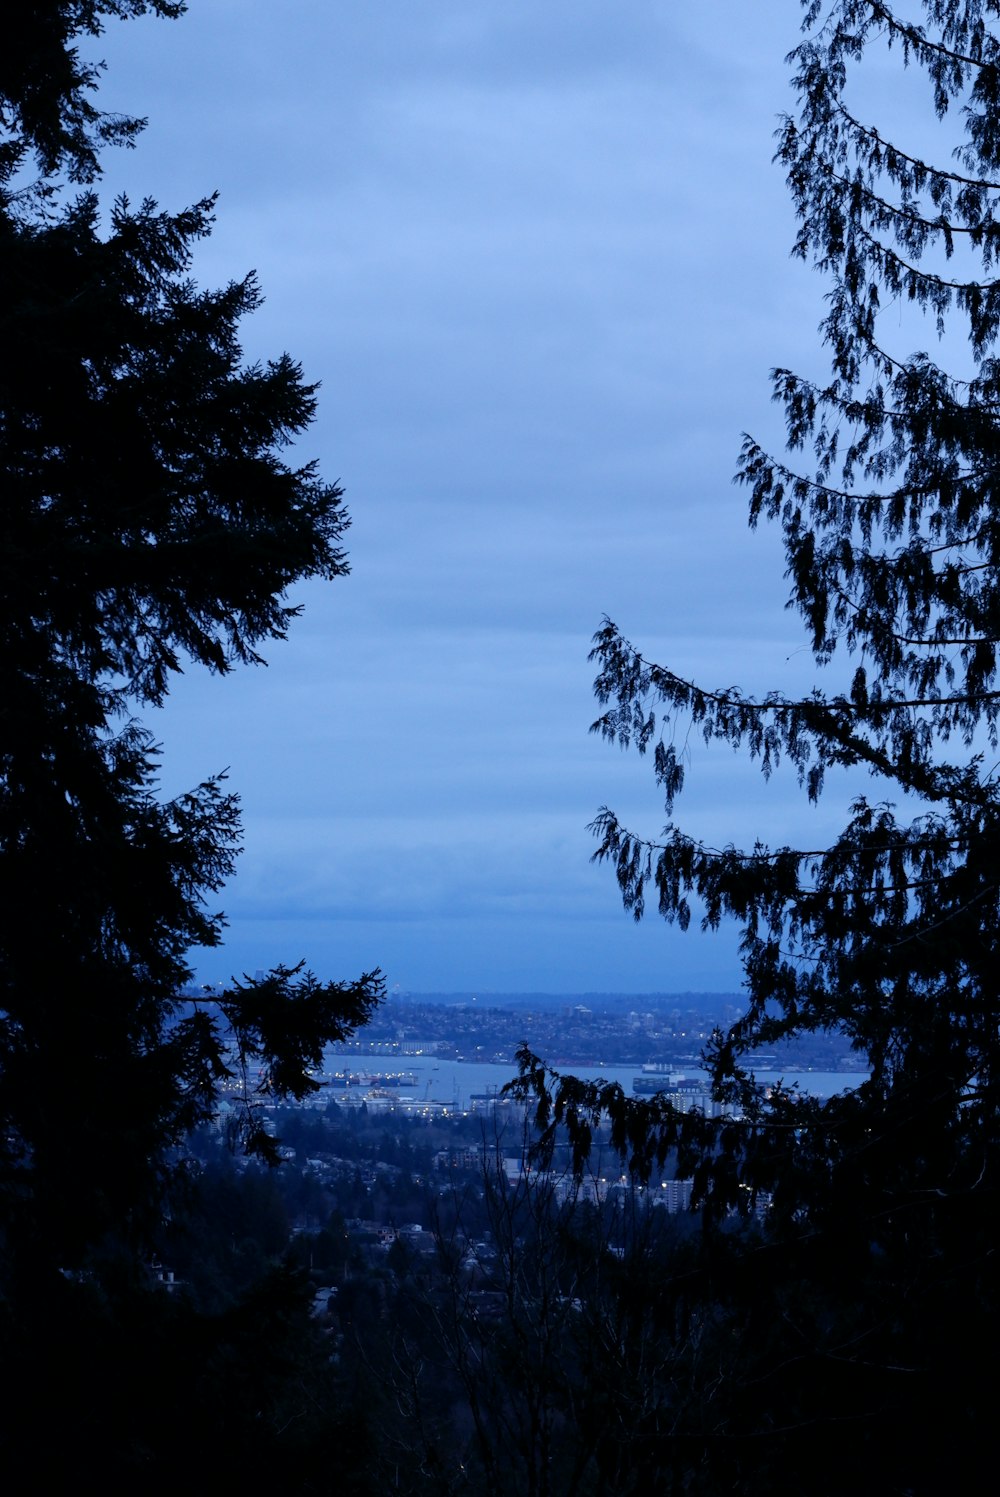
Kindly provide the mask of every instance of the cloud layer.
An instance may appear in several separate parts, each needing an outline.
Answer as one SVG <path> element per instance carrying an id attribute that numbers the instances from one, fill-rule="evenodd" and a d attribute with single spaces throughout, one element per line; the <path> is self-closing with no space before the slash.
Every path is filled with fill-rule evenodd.
<path id="1" fill-rule="evenodd" d="M 219 227 L 197 263 L 207 284 L 258 269 L 268 302 L 244 332 L 251 359 L 289 349 L 322 384 L 319 420 L 301 446 L 348 489 L 352 578 L 301 592 L 305 615 L 266 669 L 221 681 L 185 675 L 155 729 L 164 742 L 164 788 L 169 792 L 226 765 L 245 803 L 246 853 L 223 901 L 231 919 L 228 948 L 199 963 L 207 978 L 305 957 L 325 977 L 380 965 L 407 989 L 735 989 L 740 977 L 734 938 L 635 926 L 619 906 L 613 876 L 590 865 L 589 821 L 605 801 L 655 834 L 663 817 L 648 770 L 591 738 L 589 638 L 607 612 L 652 655 L 711 684 L 787 685 L 807 674 L 773 536 L 747 533 L 744 501 L 730 483 L 742 428 L 779 442 L 765 377 L 772 363 L 822 368 L 815 337 L 823 287 L 787 257 L 794 231 L 779 172 L 769 164 L 776 115 L 789 101 L 781 57 L 795 42 L 796 11 L 726 2 L 693 11 L 667 3 L 435 3 L 212 0 L 177 23 L 131 22 L 106 36 L 103 105 L 150 115 L 140 148 L 108 163 L 107 189 L 176 206 L 219 188 Z M 680 810 L 695 832 L 716 841 L 815 836 L 826 813 L 808 812 L 784 781 L 767 786 L 729 754 L 692 746 L 691 790 Z"/>

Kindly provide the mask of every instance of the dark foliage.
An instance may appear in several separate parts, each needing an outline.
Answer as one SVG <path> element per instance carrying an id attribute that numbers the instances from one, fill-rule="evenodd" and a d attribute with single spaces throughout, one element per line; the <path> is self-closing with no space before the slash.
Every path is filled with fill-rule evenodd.
<path id="1" fill-rule="evenodd" d="M 96 88 L 104 63 L 82 60 L 75 44 L 78 37 L 98 38 L 107 19 L 124 19 L 150 13 L 174 19 L 186 10 L 185 0 L 41 0 L 14 7 L 5 21 L 5 45 L 0 57 L 0 171 L 6 179 L 32 155 L 46 178 L 63 169 L 73 183 L 91 181 L 100 173 L 98 152 L 106 144 L 133 144 L 144 121 L 99 111 L 90 96 Z"/>
<path id="2" fill-rule="evenodd" d="M 741 925 L 747 1013 L 713 1044 L 708 1059 L 727 1117 L 710 1121 L 554 1076 L 524 1053 L 522 1085 L 546 1130 L 568 1123 L 580 1159 L 602 1110 L 610 1112 L 617 1143 L 640 1178 L 670 1149 L 695 1176 L 706 1228 L 768 1199 L 766 1243 L 720 1276 L 704 1265 L 703 1295 L 730 1318 L 737 1342 L 716 1395 L 717 1423 L 701 1450 L 718 1480 L 756 1491 L 790 1487 L 796 1460 L 836 1434 L 837 1454 L 809 1489 L 921 1491 L 949 1478 L 948 1462 L 986 1445 L 990 1417 L 973 1376 L 974 1340 L 996 1326 L 997 1288 L 990 1222 L 997 1212 L 1000 995 L 997 747 L 1000 533 L 997 515 L 999 366 L 993 353 L 1000 297 L 995 272 L 1000 148 L 1000 49 L 994 0 L 925 0 L 900 12 L 875 0 L 806 5 L 805 38 L 790 56 L 799 106 L 778 131 L 778 152 L 801 224 L 795 250 L 825 273 L 830 287 L 822 332 L 833 366 L 826 386 L 777 369 L 772 392 L 786 414 L 789 455 L 776 459 L 745 437 L 738 479 L 751 489 L 750 519 L 782 528 L 791 592 L 818 667 L 851 666 L 840 689 L 752 698 L 732 687 L 711 690 L 649 661 L 607 620 L 594 639 L 601 736 L 650 754 L 669 817 L 683 788 L 692 731 L 746 752 L 769 777 L 785 760 L 811 801 L 841 768 L 870 773 L 841 833 L 828 847 L 708 847 L 671 822 L 659 838 L 637 836 L 605 808 L 596 820 L 597 858 L 613 865 L 626 907 L 639 919 L 651 899 L 668 922 Z M 844 1032 L 871 1078 L 855 1092 L 823 1102 L 780 1089 L 768 1098 L 752 1081 L 754 1050 L 806 1031 Z M 855 112 L 855 72 L 882 51 L 927 79 L 928 106 L 955 152 L 933 161 Z M 904 304 L 926 313 L 936 334 L 963 334 L 970 377 L 951 375 L 928 354 L 892 347 Z"/>
<path id="3" fill-rule="evenodd" d="M 106 124 L 88 100 L 97 73 L 68 44 L 79 31 L 97 33 L 103 15 L 139 12 L 142 5 L 31 6 L 20 56 L 8 37 L 9 83 L 0 98 L 11 158 L 0 180 L 0 321 L 5 335 L 0 385 L 0 466 L 6 482 L 1 541 L 4 638 L 0 683 L 4 728 L 0 774 L 0 838 L 8 899 L 2 931 L 3 1175 L 12 1238 L 68 1267 L 105 1232 L 142 1226 L 160 1196 L 167 1150 L 212 1109 L 232 1044 L 245 1081 L 249 1061 L 263 1071 L 266 1096 L 303 1096 L 324 1042 L 342 1038 L 364 1019 L 381 992 L 377 976 L 329 985 L 285 967 L 190 1013 L 176 1002 L 190 946 L 218 944 L 225 921 L 205 905 L 232 870 L 239 837 L 238 805 L 220 776 L 167 804 L 156 793 L 156 744 L 131 715 L 137 706 L 161 703 L 185 660 L 222 672 L 257 659 L 260 643 L 282 636 L 296 611 L 284 594 L 295 579 L 344 574 L 342 494 L 310 465 L 291 467 L 279 454 L 312 418 L 316 393 L 287 354 L 261 367 L 242 364 L 237 326 L 259 299 L 252 276 L 215 292 L 197 289 L 189 274 L 193 245 L 211 226 L 211 199 L 175 215 L 118 201 L 104 236 L 91 190 L 59 206 L 14 191 L 15 170 L 33 150 L 54 193 L 56 168 L 92 177 Z M 245 1142 L 269 1149 L 245 1089 Z"/>
<path id="4" fill-rule="evenodd" d="M 148 1286 L 132 1285 L 122 1314 L 122 1289 L 102 1293 L 93 1285 L 56 1284 L 28 1326 L 24 1317 L 5 1327 L 5 1348 L 18 1372 L 6 1396 L 3 1425 L 5 1458 L 12 1473 L 31 1471 L 31 1485 L 63 1487 L 78 1484 L 81 1469 L 100 1472 L 103 1480 L 159 1493 L 184 1485 L 261 1493 L 277 1489 L 303 1494 L 328 1493 L 334 1470 L 339 1491 L 373 1492 L 362 1472 L 374 1463 L 375 1437 L 361 1408 L 345 1411 L 343 1389 L 330 1361 L 329 1346 L 309 1315 L 310 1289 L 302 1276 L 275 1269 L 260 1277 L 237 1305 L 210 1315 Z"/>
<path id="5" fill-rule="evenodd" d="M 185 1169 L 181 1148 L 191 1128 L 214 1114 L 222 1082 L 242 1081 L 239 1136 L 252 1151 L 274 1153 L 258 1114 L 261 1101 L 306 1095 L 323 1046 L 361 1025 L 382 992 L 377 971 L 348 983 L 322 983 L 297 965 L 238 983 L 209 1002 L 181 1001 L 191 947 L 218 945 L 226 921 L 211 905 L 239 852 L 239 805 L 220 774 L 169 802 L 157 792 L 157 744 L 134 713 L 163 703 L 174 675 L 190 663 L 224 674 L 282 636 L 298 610 L 286 598 L 292 582 L 345 574 L 343 496 L 310 465 L 285 460 L 313 416 L 316 392 L 287 353 L 258 367 L 242 362 L 238 324 L 260 301 L 253 276 L 207 291 L 191 280 L 192 250 L 211 227 L 213 198 L 176 213 L 118 200 L 104 228 L 95 191 L 101 146 L 132 142 L 143 122 L 101 114 L 92 100 L 101 65 L 81 59 L 76 43 L 97 38 L 105 21 L 153 12 L 170 19 L 185 8 L 171 0 L 52 1 L 14 7 L 0 58 L 0 610 L 0 861 L 5 897 L 0 941 L 0 1313 L 8 1346 L 30 1345 L 38 1384 L 21 1392 L 58 1423 L 61 1400 L 85 1397 L 70 1364 L 90 1336 L 95 1377 L 127 1381 L 124 1340 L 145 1325 L 152 1345 L 187 1346 L 203 1382 L 221 1360 L 288 1355 L 295 1337 L 268 1342 L 248 1309 L 241 1323 L 178 1318 L 143 1289 L 143 1262 Z M 85 1409 L 106 1399 L 95 1382 L 67 1439 L 100 1446 L 128 1469 L 121 1425 L 105 1445 Z M 259 1325 L 302 1317 L 298 1292 L 274 1283 Z M 31 1425 L 15 1411 L 1 1432 L 16 1445 Z M 154 1386 L 131 1389 L 154 1424 Z M 249 1433 L 257 1390 L 233 1427 Z"/>

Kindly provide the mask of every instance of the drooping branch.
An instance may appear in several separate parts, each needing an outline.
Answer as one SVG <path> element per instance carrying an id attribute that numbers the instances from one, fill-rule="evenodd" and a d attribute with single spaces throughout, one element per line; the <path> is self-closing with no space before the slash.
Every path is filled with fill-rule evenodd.
<path id="1" fill-rule="evenodd" d="M 974 777 L 933 761 L 933 729 L 994 720 L 1000 712 L 1000 693 L 966 692 L 952 695 L 908 696 L 869 681 L 863 669 L 856 670 L 850 696 L 825 697 L 818 691 L 797 700 L 773 692 L 760 699 L 748 698 L 736 688 L 711 691 L 643 658 L 607 618 L 595 637 L 590 658 L 601 663 L 593 688 L 600 704 L 616 703 L 592 724 L 591 730 L 623 747 L 634 745 L 642 755 L 654 745 L 654 772 L 669 814 L 684 783 L 685 769 L 676 747 L 662 738 L 662 726 L 652 704 L 665 705 L 669 713 L 686 717 L 704 738 L 745 747 L 767 777 L 786 756 L 813 801 L 820 795 L 827 769 L 865 765 L 909 791 L 931 801 L 981 802 L 983 794 Z"/>

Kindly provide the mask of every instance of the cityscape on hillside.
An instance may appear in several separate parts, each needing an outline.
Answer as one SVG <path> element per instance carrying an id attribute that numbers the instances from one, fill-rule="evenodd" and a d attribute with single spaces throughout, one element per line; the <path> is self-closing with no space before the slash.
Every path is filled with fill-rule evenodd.
<path id="1" fill-rule="evenodd" d="M 698 1068 L 715 1029 L 726 1030 L 744 1010 L 739 994 L 590 994 L 580 995 L 456 994 L 450 995 L 393 993 L 344 1048 L 372 1055 L 434 1054 L 442 1059 L 468 1062 L 513 1063 L 516 1051 L 524 1044 L 550 1065 L 652 1065 L 671 1070 Z M 801 1035 L 753 1057 L 758 1069 L 781 1067 L 851 1072 L 859 1069 L 858 1058 L 843 1033 L 829 1031 Z"/>

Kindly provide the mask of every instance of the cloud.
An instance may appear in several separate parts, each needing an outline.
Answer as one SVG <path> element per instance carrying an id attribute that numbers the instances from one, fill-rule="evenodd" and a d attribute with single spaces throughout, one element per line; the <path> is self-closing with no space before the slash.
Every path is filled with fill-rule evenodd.
<path id="1" fill-rule="evenodd" d="M 611 6 L 600 0 L 436 0 L 434 5 L 213 0 L 174 24 L 134 22 L 108 33 L 105 105 L 151 115 L 145 140 L 109 167 L 107 188 L 178 205 L 220 188 L 219 225 L 195 267 L 207 284 L 259 269 L 268 302 L 244 330 L 251 359 L 290 349 L 321 386 L 319 419 L 298 450 L 348 487 L 352 577 L 299 591 L 307 610 L 266 670 L 222 681 L 186 675 L 154 730 L 164 738 L 167 793 L 227 764 L 244 799 L 247 849 L 225 901 L 232 917 L 225 963 L 239 970 L 305 955 L 328 974 L 381 961 L 412 987 L 723 987 L 739 983 L 734 942 L 632 927 L 606 871 L 592 869 L 586 823 L 606 800 L 658 830 L 662 814 L 648 770 L 591 739 L 590 636 L 607 611 L 656 657 L 716 684 L 745 678 L 764 686 L 803 676 L 775 538 L 745 531 L 745 500 L 730 484 L 741 428 L 780 441 L 765 382 L 768 365 L 812 357 L 822 289 L 786 259 L 793 229 L 779 174 L 768 166 L 774 117 L 786 98 L 780 57 L 796 39 L 784 18 L 729 0 L 700 13 L 661 2 Z M 695 742 L 685 814 L 713 840 L 795 830 L 799 796 L 776 784 L 761 801 L 758 778 L 721 750 L 705 758 Z"/>

